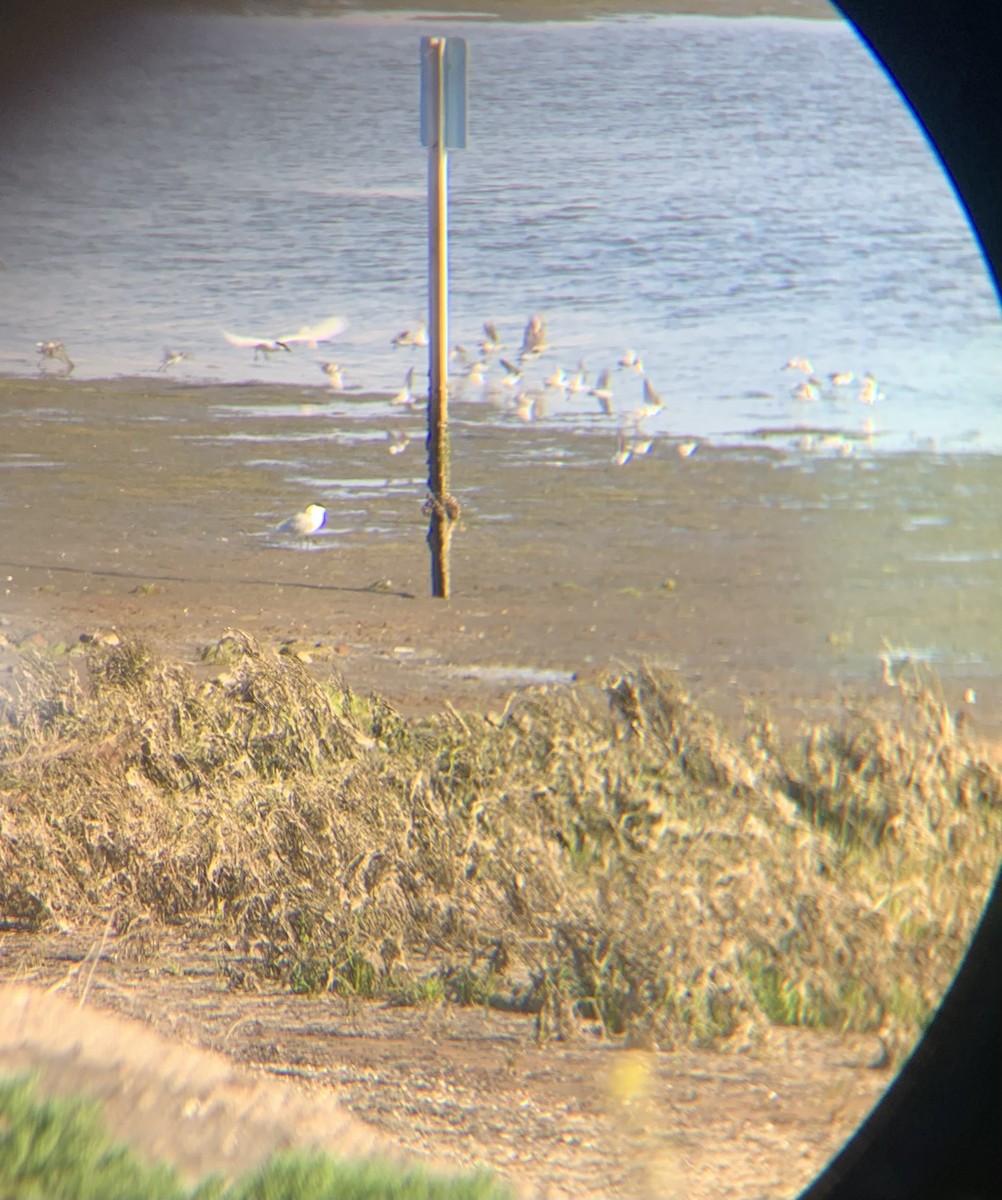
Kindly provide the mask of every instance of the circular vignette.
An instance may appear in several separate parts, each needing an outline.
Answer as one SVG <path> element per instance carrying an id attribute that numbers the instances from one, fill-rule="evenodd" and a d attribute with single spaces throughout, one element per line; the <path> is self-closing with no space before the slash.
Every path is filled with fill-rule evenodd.
<path id="1" fill-rule="evenodd" d="M 799 1197 L 808 1200 L 995 1200 L 1002 1189 L 1002 876 L 996 882 L 966 956 L 929 1029 L 877 1107 L 833 1161 Z M 833 0 L 895 81 L 939 155 L 967 213 L 988 262 L 997 292 L 1002 292 L 1002 56 L 1002 9 L 995 0 Z M 8 0 L 4 11 L 5 35 L 0 46 L 0 110 L 27 102 L 65 62 L 82 53 L 126 0 Z"/>
<path id="2" fill-rule="evenodd" d="M 800 1200 L 984 1200 L 1002 1195 L 1002 876 L 998 877 L 965 958 L 930 1027 L 879 1104 L 839 1154 L 801 1195 Z M 939 155 L 957 191 L 988 262 L 997 292 L 1002 292 L 1002 110 L 1002 9 L 992 0 L 975 0 L 960 7 L 942 0 L 834 0 L 894 80 Z"/>

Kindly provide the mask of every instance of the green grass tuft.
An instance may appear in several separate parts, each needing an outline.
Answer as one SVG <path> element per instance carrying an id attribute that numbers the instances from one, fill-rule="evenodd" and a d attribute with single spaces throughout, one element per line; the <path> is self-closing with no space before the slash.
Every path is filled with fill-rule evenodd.
<path id="1" fill-rule="evenodd" d="M 260 1168 L 230 1183 L 215 1175 L 192 1188 L 184 1187 L 173 1168 L 143 1162 L 127 1148 L 113 1144 L 102 1123 L 98 1104 L 76 1098 L 41 1100 L 31 1077 L 0 1080 L 0 1196 L 28 1200 L 183 1200 L 507 1200 L 509 1193 L 487 1171 L 453 1178 L 435 1175 L 419 1168 L 407 1169 L 376 1161 L 345 1162 L 314 1152 L 284 1153 L 269 1160 Z"/>
<path id="2" fill-rule="evenodd" d="M 194 1195 L 181 1185 L 175 1172 L 167 1167 L 143 1165 L 127 1148 L 115 1146 L 101 1124 L 98 1104 L 78 1099 L 38 1100 L 33 1082 L 27 1077 L 0 1081 L 0 1196 L 16 1197 L 20 1200 L 133 1200 L 141 1195 L 145 1200 L 177 1200 Z M 218 1194 L 218 1181 L 210 1181 L 198 1195 L 207 1199 Z"/>

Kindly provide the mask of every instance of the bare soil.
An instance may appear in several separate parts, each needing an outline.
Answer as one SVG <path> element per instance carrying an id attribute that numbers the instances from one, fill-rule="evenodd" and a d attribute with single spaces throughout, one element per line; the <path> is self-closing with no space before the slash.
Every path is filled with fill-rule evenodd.
<path id="1" fill-rule="evenodd" d="M 378 1154 L 449 1171 L 489 1166 L 523 1195 L 541 1197 L 791 1197 L 818 1172 L 881 1095 L 890 1073 L 867 1066 L 882 1059 L 876 1038 L 762 1028 L 740 1048 L 655 1054 L 587 1037 L 569 1045 L 537 1043 L 533 1018 L 483 1009 L 402 1009 L 344 999 L 227 991 L 211 954 L 163 930 L 142 962 L 121 954 L 96 931 L 90 942 L 78 936 L 37 940 L 3 934 L 3 975 L 31 985 L 0 989 L 0 1073 L 37 1069 L 48 1093 L 87 1093 L 104 1101 L 109 1126 L 144 1153 L 176 1162 L 188 1177 L 214 1170 L 235 1173 L 288 1146 L 316 1145 L 336 1154 Z"/>
<path id="2" fill-rule="evenodd" d="M 25 647 L 58 654 L 99 631 L 134 633 L 199 671 L 199 648 L 237 626 L 272 646 L 285 640 L 320 673 L 338 671 L 358 692 L 379 691 L 402 712 L 501 708 L 513 687 L 561 677 L 590 680 L 644 657 L 677 666 L 710 709 L 735 722 L 749 703 L 768 708 L 790 732 L 839 709 L 847 695 L 879 694 L 885 686 L 879 654 L 886 645 L 941 648 L 937 664 L 947 696 L 985 738 L 997 736 L 1001 710 L 994 605 L 999 585 L 994 522 L 1002 482 L 990 463 L 934 457 L 794 461 L 777 449 L 701 449 L 683 460 L 665 438 L 650 457 L 615 468 L 615 431 L 506 425 L 473 406 L 455 405 L 453 487 L 464 508 L 453 552 L 453 598 L 429 599 L 420 443 L 391 458 L 381 431 L 401 416 L 365 399 L 337 408 L 320 389 L 198 388 L 134 379 L 95 384 L 49 379 L 2 382 L 0 668 L 11 670 Z M 876 1039 L 762 1028 L 728 1049 L 651 1054 L 586 1035 L 572 1044 L 538 1045 L 532 1016 L 453 1008 L 397 1009 L 336 998 L 228 991 L 217 963 L 223 947 L 165 929 L 120 944 L 91 929 L 39 937 L 0 931 L 0 980 L 29 985 L 0 997 L 0 1070 L 39 1066 L 52 1089 L 89 1091 L 107 1100 L 112 1127 L 150 1152 L 168 1154 L 188 1172 L 244 1167 L 274 1147 L 306 1139 L 351 1153 L 393 1148 L 457 1167 L 489 1165 L 531 1196 L 790 1196 L 818 1172 L 888 1085 Z M 315 500 L 330 508 L 329 528 L 303 546 L 274 534 L 278 521 Z"/>

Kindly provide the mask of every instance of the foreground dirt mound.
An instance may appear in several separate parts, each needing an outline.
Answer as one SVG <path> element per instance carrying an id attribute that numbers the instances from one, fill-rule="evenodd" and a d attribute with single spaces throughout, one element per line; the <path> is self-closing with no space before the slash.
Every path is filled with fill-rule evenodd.
<path id="1" fill-rule="evenodd" d="M 86 1009 L 34 987 L 10 986 L 0 988 L 0 1073 L 7 1075 L 36 1071 L 44 1095 L 86 1094 L 103 1102 L 107 1122 L 117 1138 L 128 1142 L 150 1158 L 175 1162 L 190 1179 L 218 1171 L 234 1176 L 284 1149 L 314 1145 L 339 1156 L 402 1155 L 370 1128 L 351 1116 L 329 1093 L 309 1095 L 280 1081 L 256 1078 L 220 1054 L 173 1043 L 138 1023 Z"/>

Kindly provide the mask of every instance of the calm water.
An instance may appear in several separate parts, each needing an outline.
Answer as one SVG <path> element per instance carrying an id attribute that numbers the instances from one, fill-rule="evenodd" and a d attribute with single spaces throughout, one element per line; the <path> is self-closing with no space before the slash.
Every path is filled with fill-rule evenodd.
<path id="1" fill-rule="evenodd" d="M 734 442 L 757 430 L 813 425 L 856 433 L 870 416 L 874 435 L 860 450 L 924 446 L 1002 452 L 1002 321 L 983 260 L 947 179 L 898 94 L 845 23 L 771 19 L 636 18 L 587 24 L 450 23 L 443 31 L 469 39 L 471 68 L 469 148 L 450 155 L 452 340 L 475 346 L 486 318 L 517 348 L 528 314 L 545 313 L 553 349 L 527 372 L 528 386 L 583 356 L 594 373 L 635 347 L 668 405 L 651 430 Z M 0 151 L 0 372 L 35 373 L 35 342 L 60 337 L 71 350 L 78 378 L 154 372 L 165 344 L 196 356 L 171 372 L 188 381 L 260 380 L 321 386 L 320 359 L 337 358 L 349 387 L 394 392 L 419 352 L 391 347 L 391 337 L 425 314 L 426 158 L 418 137 L 419 38 L 444 29 L 419 18 L 252 18 L 166 15 L 130 18 L 45 96 L 7 125 Z M 261 361 L 224 343 L 220 330 L 275 336 L 332 314 L 346 315 L 351 326 L 335 345 Z M 871 410 L 859 404 L 854 384 L 837 399 L 806 405 L 790 396 L 796 378 L 780 366 L 793 355 L 809 355 L 819 376 L 838 370 L 876 373 L 883 396 Z M 595 400 L 552 400 L 548 419 L 599 422 Z M 640 403 L 640 377 L 618 373 L 616 404 L 624 411 Z"/>

